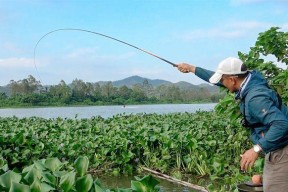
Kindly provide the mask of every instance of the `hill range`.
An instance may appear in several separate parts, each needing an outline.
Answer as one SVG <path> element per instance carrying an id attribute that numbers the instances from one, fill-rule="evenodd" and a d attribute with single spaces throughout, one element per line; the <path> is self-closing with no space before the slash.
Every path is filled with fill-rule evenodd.
<path id="1" fill-rule="evenodd" d="M 216 86 L 211 85 L 207 83 L 205 83 L 197 85 L 192 84 L 185 81 L 181 81 L 176 83 L 173 83 L 169 81 L 158 79 L 149 79 L 144 77 L 136 76 L 130 76 L 132 77 L 123 78 L 125 79 L 115 81 L 111 81 L 113 86 L 116 87 L 126 86 L 130 88 L 134 85 L 137 84 L 143 84 L 144 81 L 147 80 L 149 84 L 153 86 L 154 88 L 163 85 L 171 86 L 173 85 L 180 88 L 182 90 L 187 90 L 185 89 L 192 90 L 198 90 L 202 88 L 206 89 L 211 93 L 215 93 L 219 92 L 219 88 Z M 0 86 L 0 92 L 3 92 L 9 95 L 9 89 L 8 85 L 4 86 Z M 99 81 L 94 83 L 98 83 L 101 85 L 105 84 L 106 83 L 110 81 Z M 47 86 L 44 87 L 50 87 L 51 85 Z"/>

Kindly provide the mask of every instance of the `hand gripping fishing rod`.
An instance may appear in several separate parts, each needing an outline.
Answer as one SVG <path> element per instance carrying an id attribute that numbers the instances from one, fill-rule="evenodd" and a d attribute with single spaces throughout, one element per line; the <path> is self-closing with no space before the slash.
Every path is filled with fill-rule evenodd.
<path id="1" fill-rule="evenodd" d="M 37 66 L 36 68 L 35 61 L 36 49 L 41 40 L 50 34 L 53 33 L 60 31 L 78 31 L 90 33 L 101 36 L 114 40 L 127 45 L 134 48 L 146 53 L 163 61 L 173 66 L 173 67 L 177 67 L 177 65 L 169 61 L 154 54 L 145 50 L 128 43 L 118 39 L 111 37 L 110 36 L 99 33 L 92 31 L 82 29 L 72 28 L 64 28 L 62 29 L 57 29 L 49 32 L 42 36 L 38 41 L 34 48 L 34 65 L 36 69 L 36 70 L 38 74 Z"/>

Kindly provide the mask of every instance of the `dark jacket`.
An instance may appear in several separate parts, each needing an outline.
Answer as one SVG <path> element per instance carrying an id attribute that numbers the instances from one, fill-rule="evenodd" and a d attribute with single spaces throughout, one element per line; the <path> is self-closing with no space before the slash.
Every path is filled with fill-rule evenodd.
<path id="1" fill-rule="evenodd" d="M 260 145 L 265 153 L 284 147 L 288 144 L 288 108 L 281 101 L 277 96 L 277 94 L 274 90 L 270 89 L 265 79 L 260 72 L 256 71 L 251 71 L 246 85 L 244 89 L 239 90 L 236 94 L 236 99 L 240 99 L 240 109 L 242 114 L 244 115 L 244 108 L 245 110 L 245 115 L 246 119 L 253 128 L 251 128 L 251 133 L 250 137 L 253 143 Z M 214 74 L 214 72 L 198 67 L 197 66 L 195 73 L 197 76 L 206 81 L 209 82 L 209 78 Z M 220 83 L 217 83 L 218 86 L 224 86 Z M 263 132 L 264 133 L 264 137 L 260 134 Z"/>

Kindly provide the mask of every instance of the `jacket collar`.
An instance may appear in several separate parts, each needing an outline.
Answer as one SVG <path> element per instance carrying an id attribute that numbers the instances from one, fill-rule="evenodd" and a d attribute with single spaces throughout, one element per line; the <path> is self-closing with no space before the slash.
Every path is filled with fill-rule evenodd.
<path id="1" fill-rule="evenodd" d="M 267 81 L 264 77 L 260 72 L 256 70 L 251 70 L 253 71 L 249 71 L 249 73 L 247 77 L 244 80 L 241 85 L 239 90 L 235 93 L 235 99 L 239 99 L 243 100 L 251 89 L 258 88 L 258 89 L 262 87 L 269 87 Z"/>
<path id="2" fill-rule="evenodd" d="M 243 81 L 240 86 L 240 89 L 236 92 L 235 99 L 242 99 L 243 97 L 243 93 L 245 89 L 251 78 L 251 74 L 249 71 L 249 73 L 245 79 Z"/>

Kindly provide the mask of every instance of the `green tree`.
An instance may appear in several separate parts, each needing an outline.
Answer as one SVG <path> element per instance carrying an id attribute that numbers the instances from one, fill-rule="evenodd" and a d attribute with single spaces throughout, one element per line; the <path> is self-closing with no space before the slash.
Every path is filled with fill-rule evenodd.
<path id="1" fill-rule="evenodd" d="M 153 96 L 153 86 L 149 83 L 147 79 L 144 79 L 144 80 L 142 84 L 142 89 L 144 93 L 146 96 L 147 97 L 149 98 Z"/>
<path id="2" fill-rule="evenodd" d="M 112 98 L 115 94 L 115 88 L 113 86 L 111 81 L 108 82 L 101 86 L 102 94 L 103 97 L 107 99 L 105 100 L 111 100 Z"/>
<path id="3" fill-rule="evenodd" d="M 102 97 L 101 87 L 99 83 L 95 83 L 94 85 L 93 83 L 93 93 L 92 94 L 96 101 L 101 99 Z"/>
<path id="4" fill-rule="evenodd" d="M 124 86 L 122 86 L 118 89 L 118 93 L 119 97 L 123 98 L 123 99 L 127 100 L 131 97 L 132 91 L 133 93 L 132 89 L 128 88 L 125 84 Z"/>
<path id="5" fill-rule="evenodd" d="M 179 87 L 178 87 L 174 85 L 170 86 L 167 87 L 166 96 L 166 100 L 170 102 L 177 101 L 178 99 L 178 102 L 181 98 L 181 96 Z"/>
<path id="6" fill-rule="evenodd" d="M 133 84 L 132 91 L 133 89 L 132 95 L 131 95 L 133 99 L 137 102 L 142 102 L 147 100 L 147 98 L 142 88 L 142 85 L 140 84 L 135 84 L 134 86 Z"/>
<path id="7" fill-rule="evenodd" d="M 42 86 L 39 80 L 38 82 L 32 75 L 29 75 L 28 78 L 17 81 L 17 82 L 13 80 L 12 79 L 8 85 L 13 96 L 14 95 L 21 95 L 30 94 L 36 92 L 40 92 Z"/>
<path id="8" fill-rule="evenodd" d="M 86 84 L 83 80 L 78 79 L 74 79 L 76 80 L 73 80 L 71 84 L 72 94 L 73 99 L 77 100 L 75 101 L 80 101 L 80 102 L 84 100 L 85 100 L 86 95 L 88 95 L 87 89 L 87 85 Z"/>
<path id="9" fill-rule="evenodd" d="M 61 80 L 59 84 L 54 86 L 51 86 L 49 90 L 50 95 L 52 95 L 52 97 L 57 99 L 58 100 L 65 102 L 63 103 L 68 103 L 69 101 L 69 99 L 71 95 L 71 88 L 66 84 L 64 80 Z"/>

